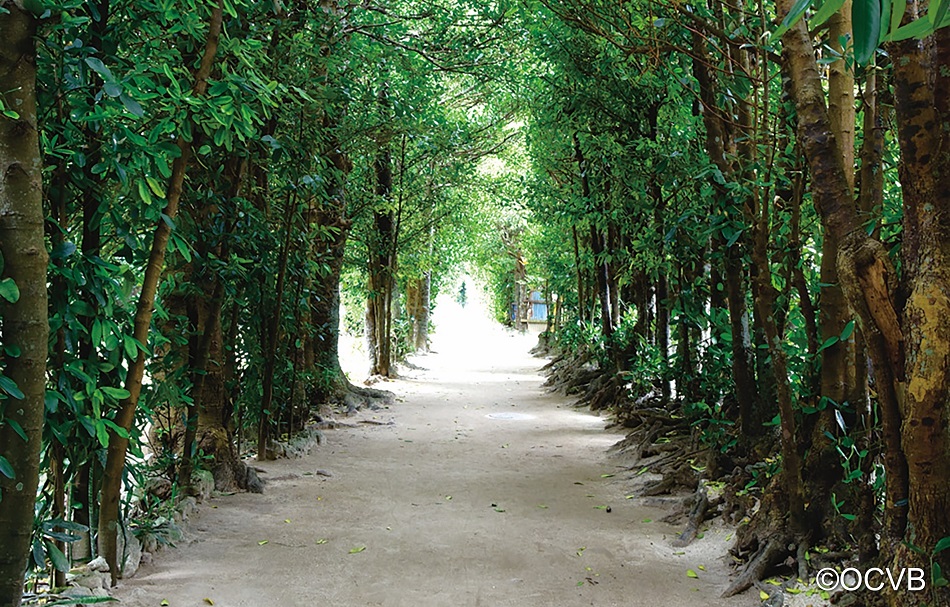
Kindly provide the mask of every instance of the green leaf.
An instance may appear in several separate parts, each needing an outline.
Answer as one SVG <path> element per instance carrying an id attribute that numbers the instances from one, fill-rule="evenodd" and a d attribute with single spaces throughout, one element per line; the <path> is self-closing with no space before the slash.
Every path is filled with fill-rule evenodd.
<path id="1" fill-rule="evenodd" d="M 837 343 L 841 339 L 837 336 L 830 337 L 819 347 L 818 352 L 820 352 L 828 348 Z"/>
<path id="2" fill-rule="evenodd" d="M 118 401 L 128 398 L 131 396 L 129 391 L 122 388 L 108 387 L 101 388 L 102 392 L 114 399 Z"/>
<path id="3" fill-rule="evenodd" d="M 10 378 L 1 374 L 0 375 L 0 390 L 2 390 L 15 399 L 23 400 L 25 397 L 24 393 L 20 390 L 15 382 Z"/>
<path id="4" fill-rule="evenodd" d="M 103 91 L 110 97 L 115 98 L 120 96 L 123 92 L 123 88 L 119 83 L 115 82 L 106 82 L 103 86 Z"/>
<path id="5" fill-rule="evenodd" d="M 693 570 L 689 568 L 686 572 L 686 576 L 692 578 L 698 578 L 698 574 Z"/>
<path id="6" fill-rule="evenodd" d="M 926 19 L 921 18 L 898 28 L 885 39 L 888 41 L 900 41 L 912 38 L 923 38 L 933 32 L 933 25 Z"/>
<path id="7" fill-rule="evenodd" d="M 5 419 L 4 422 L 8 425 L 22 438 L 24 442 L 29 442 L 29 438 L 20 424 L 16 420 L 10 419 Z"/>
<path id="8" fill-rule="evenodd" d="M 794 26 L 811 4 L 811 0 L 797 0 L 784 18 L 780 26 L 771 36 L 775 39 L 779 38 L 785 33 L 793 26 Z"/>
<path id="9" fill-rule="evenodd" d="M 905 10 L 906 10 L 907 0 L 892 0 L 891 5 L 890 21 L 889 23 L 888 34 L 894 33 L 900 26 Z M 885 40 L 889 37 L 885 36 Z"/>
<path id="10" fill-rule="evenodd" d="M 876 51 L 880 37 L 881 25 L 881 7 L 880 0 L 855 0 L 852 7 L 852 15 L 854 38 L 854 51 L 856 64 L 866 65 Z"/>
<path id="11" fill-rule="evenodd" d="M 891 21 L 892 0 L 881 0 L 881 30 L 879 35 L 878 46 L 882 44 L 889 30 L 887 28 Z"/>
<path id="12" fill-rule="evenodd" d="M 33 542 L 31 547 L 32 559 L 37 568 L 44 568 L 46 558 L 44 548 L 42 542 L 37 539 Z"/>
<path id="13" fill-rule="evenodd" d="M 931 24 L 935 26 L 940 23 L 945 15 L 946 15 L 948 6 L 950 6 L 950 0 L 935 0 L 930 3 L 928 10 L 928 18 Z"/>
<path id="14" fill-rule="evenodd" d="M 938 541 L 931 555 L 936 555 L 945 550 L 950 548 L 950 536 L 944 537 Z"/>
<path id="15" fill-rule="evenodd" d="M 825 1 L 820 8 L 808 22 L 810 27 L 813 28 L 821 25 L 827 21 L 832 16 L 838 12 L 844 4 L 844 0 L 825 0 Z"/>
<path id="16" fill-rule="evenodd" d="M 358 546 L 360 547 L 355 547 L 349 550 L 349 554 L 353 554 L 360 553 L 366 550 L 366 546 Z"/>
<path id="17" fill-rule="evenodd" d="M 140 104 L 126 93 L 122 93 L 119 97 L 125 109 L 135 116 L 140 117 L 144 117 L 144 110 Z"/>
<path id="18" fill-rule="evenodd" d="M 148 176 L 146 179 L 147 184 L 153 193 L 160 198 L 164 199 L 167 196 L 161 184 L 153 177 Z"/>
<path id="19" fill-rule="evenodd" d="M 87 57 L 84 62 L 92 69 L 102 77 L 105 82 L 114 82 L 115 79 L 108 67 L 106 67 L 100 59 L 93 57 Z"/>
<path id="20" fill-rule="evenodd" d="M 4 456 L 0 455 L 0 474 L 2 474 L 11 480 L 15 479 L 15 472 L 12 466 L 8 460 Z"/>
<path id="21" fill-rule="evenodd" d="M 152 202 L 152 197 L 147 185 L 144 181 L 140 180 L 136 183 L 139 195 L 143 202 L 150 205 Z"/>
<path id="22" fill-rule="evenodd" d="M 60 549 L 52 542 L 48 540 L 44 540 L 45 545 L 48 557 L 55 568 L 59 571 L 64 572 L 68 572 L 70 568 L 70 561 Z"/>
<path id="23" fill-rule="evenodd" d="M 12 278 L 6 278 L 0 281 L 0 297 L 6 300 L 10 303 L 16 303 L 20 296 L 19 290 Z"/>
<path id="24" fill-rule="evenodd" d="M 100 444 L 104 448 L 108 448 L 109 442 L 109 438 L 106 425 L 102 419 L 98 419 L 95 424 L 96 436 Z"/>
<path id="25" fill-rule="evenodd" d="M 126 429 L 119 426 L 113 421 L 110 419 L 105 418 L 101 421 L 109 428 L 113 430 L 116 434 L 122 438 L 127 439 L 129 438 L 129 433 Z"/>
<path id="26" fill-rule="evenodd" d="M 848 340 L 853 333 L 855 328 L 855 322 L 856 321 L 852 320 L 847 323 L 842 332 L 840 336 L 840 341 L 844 342 L 844 341 Z"/>

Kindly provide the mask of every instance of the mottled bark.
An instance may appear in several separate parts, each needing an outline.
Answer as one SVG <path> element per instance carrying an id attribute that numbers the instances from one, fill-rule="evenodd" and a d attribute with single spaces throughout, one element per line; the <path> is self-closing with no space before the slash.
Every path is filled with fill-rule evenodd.
<path id="1" fill-rule="evenodd" d="M 890 46 L 894 64 L 895 109 L 898 121 L 897 135 L 902 149 L 901 182 L 904 187 L 904 239 L 910 246 L 902 255 L 907 297 L 902 319 L 906 348 L 906 392 L 902 407 L 903 418 L 902 437 L 910 484 L 907 539 L 929 553 L 938 540 L 950 534 L 950 439 L 948 435 L 950 391 L 950 160 L 946 151 L 950 145 L 950 77 L 945 66 L 950 65 L 950 32 L 943 27 L 928 41 L 907 40 Z M 915 2 L 909 2 L 905 19 L 920 9 Z M 941 556 L 944 566 L 950 565 L 946 551 Z"/>
<path id="2" fill-rule="evenodd" d="M 882 421 L 886 475 L 885 530 L 887 538 L 903 538 L 908 494 L 907 465 L 901 444 L 901 413 L 899 408 L 901 385 L 904 377 L 903 360 L 903 336 L 895 303 L 896 275 L 882 244 L 867 237 L 858 219 L 853 193 L 845 176 L 841 156 L 828 115 L 824 92 L 810 35 L 803 19 L 783 35 L 783 54 L 798 115 L 799 136 L 811 171 L 813 198 L 826 231 L 838 240 L 837 269 L 843 290 L 860 321 L 874 366 Z M 779 14 L 786 14 L 791 7 L 789 0 L 780 0 Z"/>
<path id="3" fill-rule="evenodd" d="M 15 383 L 22 395 L 8 394 L 3 402 L 4 422 L 0 424 L 0 454 L 12 468 L 13 479 L 0 472 L 0 597 L 0 607 L 20 606 L 33 526 L 34 506 L 39 476 L 39 457 L 42 439 L 49 325 L 46 276 L 48 259 L 44 238 L 44 216 L 42 194 L 42 167 L 37 126 L 35 20 L 19 3 L 5 1 L 0 4 L 7 11 L 0 16 L 0 94 L 4 107 L 17 111 L 18 118 L 0 117 L 0 252 L 3 262 L 0 281 L 12 280 L 19 289 L 19 298 L 12 302 L 0 297 L 1 341 L 7 349 L 2 355 L 3 375 Z M 20 349 L 19 356 L 8 355 L 12 346 Z"/>

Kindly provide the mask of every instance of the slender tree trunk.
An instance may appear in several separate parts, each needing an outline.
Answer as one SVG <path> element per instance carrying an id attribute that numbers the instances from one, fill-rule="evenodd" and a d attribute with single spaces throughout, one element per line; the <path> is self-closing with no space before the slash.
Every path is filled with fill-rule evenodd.
<path id="1" fill-rule="evenodd" d="M 574 257 L 576 274 L 578 305 L 578 318 L 582 323 L 586 321 L 585 293 L 582 267 L 581 262 L 578 237 L 576 225 L 572 224 L 572 230 Z"/>
<path id="2" fill-rule="evenodd" d="M 854 96 L 854 78 L 842 59 L 832 63 L 829 67 L 829 98 L 828 115 L 839 153 L 844 177 L 851 192 L 854 188 L 854 133 L 855 119 Z M 820 280 L 821 285 L 819 315 L 820 341 L 825 344 L 841 335 L 846 324 L 851 318 L 850 310 L 838 280 L 837 265 L 838 242 L 834 234 L 826 231 L 823 238 Z M 843 405 L 851 393 L 854 382 L 854 347 L 853 340 L 836 341 L 821 351 L 821 395 Z M 851 0 L 846 0 L 840 11 L 829 19 L 829 43 L 838 53 L 843 53 L 840 40 L 851 37 Z"/>
<path id="3" fill-rule="evenodd" d="M 391 342 L 392 301 L 395 276 L 395 245 L 396 227 L 393 213 L 390 207 L 393 189 L 392 159 L 388 134 L 381 136 L 374 165 L 376 178 L 376 194 L 383 208 L 373 212 L 373 235 L 370 240 L 369 263 L 369 297 L 367 305 L 367 339 L 376 339 L 369 349 L 372 355 L 370 374 L 388 377 L 391 372 L 392 359 Z M 388 114 L 389 102 L 385 87 L 379 93 L 378 104 L 383 114 Z"/>
<path id="4" fill-rule="evenodd" d="M 753 366 L 753 356 L 744 278 L 745 274 L 740 247 L 742 240 L 741 236 L 730 246 L 726 246 L 723 252 L 725 257 L 726 299 L 728 303 L 731 335 L 732 363 L 732 375 L 739 412 L 740 428 L 744 437 L 754 439 L 762 435 L 763 427 L 755 422 L 755 412 L 757 408 L 757 388 Z M 726 156 L 727 139 L 728 135 L 717 102 L 716 84 L 710 72 L 705 39 L 697 32 L 693 37 L 695 57 L 693 61 L 693 72 L 699 85 L 703 120 L 706 131 L 706 148 L 710 158 L 726 181 L 732 180 L 733 168 Z M 719 197 L 726 204 L 731 204 L 731 193 L 715 180 L 713 186 Z"/>
<path id="5" fill-rule="evenodd" d="M 755 304 L 758 309 L 771 358 L 780 418 L 782 465 L 788 508 L 789 528 L 798 540 L 807 532 L 804 513 L 805 505 L 801 458 L 798 452 L 797 424 L 788 372 L 787 356 L 784 349 L 784 336 L 778 332 L 775 313 L 777 291 L 773 285 L 768 250 L 770 218 L 769 203 L 762 200 L 754 231 L 753 259 L 758 269 L 756 274 L 758 285 Z"/>
<path id="6" fill-rule="evenodd" d="M 33 528 L 34 509 L 39 475 L 39 457 L 42 440 L 49 326 L 46 276 L 48 259 L 44 238 L 44 217 L 42 193 L 42 162 L 37 129 L 35 19 L 19 2 L 4 1 L 0 4 L 7 12 L 0 17 L 0 92 L 4 107 L 16 110 L 18 118 L 0 118 L 0 251 L 3 261 L 0 281 L 12 281 L 19 290 L 19 297 L 0 297 L 0 316 L 3 320 L 0 339 L 9 352 L 14 346 L 20 350 L 18 357 L 3 353 L 4 375 L 16 384 L 19 394 L 6 394 L 4 422 L 0 426 L 0 456 L 12 470 L 12 478 L 0 471 L 0 586 L 0 607 L 16 607 L 20 605 Z"/>
<path id="7" fill-rule="evenodd" d="M 100 552 L 109 564 L 112 583 L 116 582 L 118 575 L 117 545 L 116 540 L 119 522 L 119 505 L 126 454 L 129 441 L 127 432 L 131 431 L 142 386 L 146 353 L 140 350 L 130 365 L 126 380 L 126 389 L 131 395 L 122 401 L 114 422 L 126 432 L 126 438 L 111 430 L 101 493 L 99 519 L 99 540 Z M 147 346 L 156 293 L 164 265 L 164 257 L 171 231 L 168 224 L 163 220 L 158 222 L 153 238 L 150 255 L 136 309 L 133 336 L 139 343 Z M 212 11 L 206 43 L 200 65 L 195 75 L 193 93 L 195 97 L 203 96 L 207 88 L 207 82 L 217 50 L 222 25 L 223 1 L 219 0 Z M 177 143 L 181 154 L 174 161 L 163 214 L 172 220 L 176 217 L 188 163 L 192 153 L 192 145 L 180 136 Z"/>
<path id="8" fill-rule="evenodd" d="M 278 274 L 276 282 L 274 306 L 267 324 L 267 334 L 262 377 L 262 397 L 258 433 L 257 458 L 260 462 L 272 458 L 267 450 L 270 438 L 272 417 L 274 413 L 274 387 L 280 330 L 280 321 L 285 293 L 287 269 L 297 206 L 297 189 L 292 196 L 288 196 L 284 224 L 284 240 L 282 244 L 278 262 Z"/>

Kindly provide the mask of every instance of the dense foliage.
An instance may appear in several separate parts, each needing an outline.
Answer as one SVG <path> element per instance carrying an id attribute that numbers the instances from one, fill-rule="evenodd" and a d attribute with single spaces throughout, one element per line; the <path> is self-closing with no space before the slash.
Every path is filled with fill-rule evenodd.
<path id="1" fill-rule="evenodd" d="M 929 600 L 944 600 L 950 505 L 948 233 L 950 117 L 948 3 L 882 3 L 865 0 L 724 3 L 559 1 L 346 3 L 336 0 L 4 1 L 0 1 L 0 329 L 0 545 L 0 605 L 19 605 L 26 557 L 36 586 L 46 570 L 59 587 L 70 564 L 101 554 L 121 576 L 120 535 L 154 533 L 155 506 L 144 493 L 155 477 L 165 477 L 176 496 L 191 493 L 202 469 L 224 490 L 261 489 L 242 456 L 268 458 L 328 402 L 351 408 L 389 395 L 350 384 L 337 359 L 343 300 L 349 330 L 364 333 L 371 374 L 390 375 L 397 358 L 427 348 L 432 302 L 466 268 L 487 284 L 498 319 L 523 330 L 538 293 L 546 305 L 544 343 L 556 352 L 555 383 L 614 413 L 645 444 L 682 441 L 663 487 L 725 479 L 724 515 L 759 511 L 736 539 L 750 566 L 731 591 L 741 591 L 774 565 L 818 545 L 834 545 L 870 563 L 920 563 L 930 571 Z"/>

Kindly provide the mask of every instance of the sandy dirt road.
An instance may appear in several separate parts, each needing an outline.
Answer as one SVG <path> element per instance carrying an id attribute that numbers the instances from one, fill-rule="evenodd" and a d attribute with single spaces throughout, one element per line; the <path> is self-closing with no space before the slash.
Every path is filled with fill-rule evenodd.
<path id="1" fill-rule="evenodd" d="M 393 390 L 399 398 L 392 407 L 359 417 L 394 423 L 383 427 L 365 424 L 326 431 L 326 443 L 304 458 L 261 464 L 268 482 L 265 494 L 212 497 L 189 522 L 188 540 L 160 554 L 133 579 L 123 581 L 116 594 L 127 606 L 158 607 L 165 599 L 170 607 L 208 605 L 207 598 L 220 607 L 323 606 L 517 606 L 578 605 L 659 607 L 742 606 L 760 603 L 752 596 L 725 601 L 718 598 L 727 581 L 723 559 L 729 530 L 712 530 L 687 549 L 671 548 L 670 541 L 677 529 L 657 521 L 666 513 L 626 498 L 630 476 L 607 457 L 606 449 L 621 436 L 604 430 L 604 419 L 571 409 L 568 399 L 544 393 L 537 370 L 544 362 L 528 356 L 531 338 L 507 334 L 474 316 L 442 333 L 433 347 L 439 352 L 414 361 L 425 369 L 407 371 L 407 378 L 377 386 Z M 330 471 L 333 477 L 319 476 L 317 470 Z"/>

